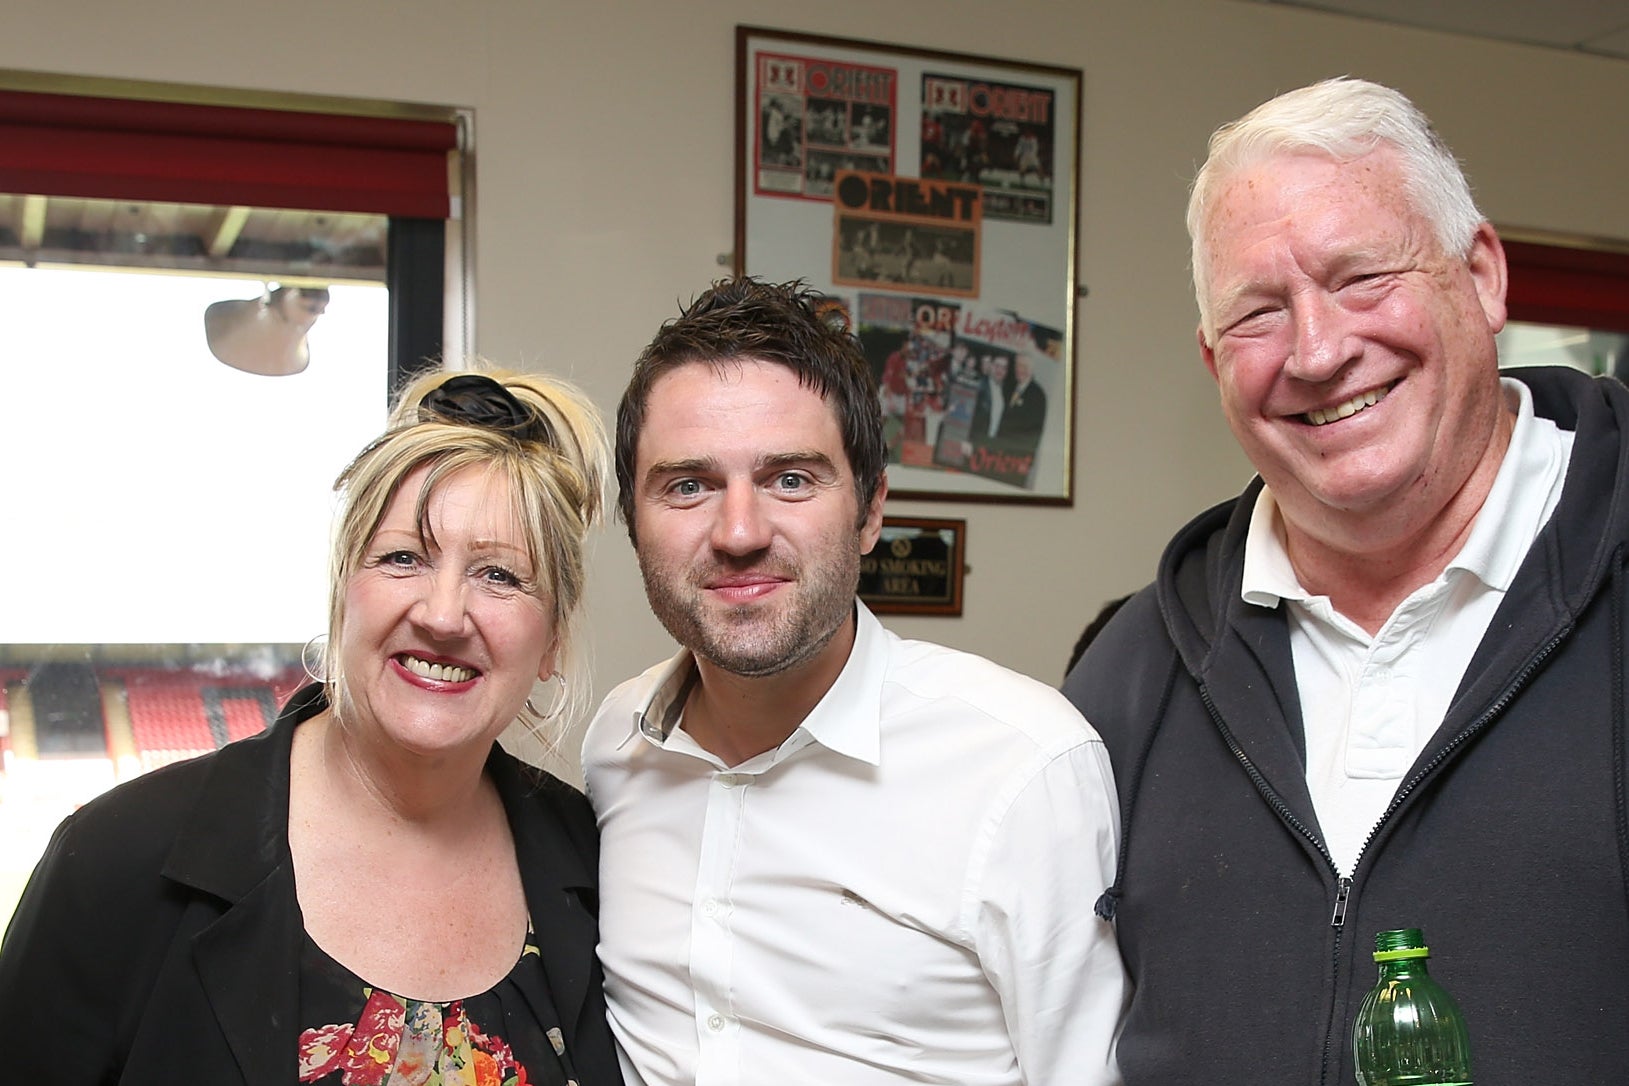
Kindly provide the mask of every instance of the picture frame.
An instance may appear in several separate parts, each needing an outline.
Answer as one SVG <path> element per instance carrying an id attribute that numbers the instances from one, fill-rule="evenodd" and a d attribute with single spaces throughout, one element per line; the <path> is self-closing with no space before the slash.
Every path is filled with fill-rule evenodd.
<path id="1" fill-rule="evenodd" d="M 890 498 L 1072 505 L 1076 372 L 1078 188 L 1081 70 L 738 25 L 737 46 L 735 271 L 778 283 L 797 279 L 841 301 L 877 378 L 887 442 Z"/>
<path id="2" fill-rule="evenodd" d="M 876 614 L 960 616 L 962 612 L 966 557 L 966 520 L 885 516 L 877 544 L 861 559 L 859 598 Z"/>

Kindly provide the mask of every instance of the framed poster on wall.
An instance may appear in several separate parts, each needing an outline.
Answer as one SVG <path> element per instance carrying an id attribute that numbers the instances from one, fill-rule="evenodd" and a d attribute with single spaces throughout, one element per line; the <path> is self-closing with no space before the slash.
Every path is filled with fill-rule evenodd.
<path id="1" fill-rule="evenodd" d="M 842 301 L 877 379 L 888 442 L 888 478 L 891 497 L 1067 505 L 1072 502 L 1077 206 L 1081 79 L 1079 70 L 748 27 L 737 27 L 736 271 L 774 281 L 801 279 Z"/>

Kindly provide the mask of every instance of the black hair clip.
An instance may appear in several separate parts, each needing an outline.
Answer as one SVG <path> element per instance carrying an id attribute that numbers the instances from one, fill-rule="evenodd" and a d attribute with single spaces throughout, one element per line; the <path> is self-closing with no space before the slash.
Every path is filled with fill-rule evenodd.
<path id="1" fill-rule="evenodd" d="M 848 307 L 841 299 L 829 297 L 820 297 L 812 303 L 815 318 L 830 330 L 846 336 L 852 333 L 852 319 Z"/>
<path id="2" fill-rule="evenodd" d="M 529 410 L 505 387 L 488 376 L 477 374 L 463 374 L 448 379 L 425 395 L 419 403 L 420 421 L 427 421 L 426 412 L 443 420 L 496 430 L 518 440 L 553 446 L 554 430 L 546 417 Z"/>

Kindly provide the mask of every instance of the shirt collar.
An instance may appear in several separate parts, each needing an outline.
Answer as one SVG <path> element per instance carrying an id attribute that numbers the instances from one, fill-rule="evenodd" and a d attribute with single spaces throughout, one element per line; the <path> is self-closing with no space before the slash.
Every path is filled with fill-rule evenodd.
<path id="1" fill-rule="evenodd" d="M 1555 427 L 1536 424 L 1531 394 L 1522 382 L 1502 377 L 1501 386 L 1516 415 L 1510 442 L 1489 492 L 1465 543 L 1446 569 L 1468 571 L 1494 590 L 1507 590 L 1554 504 L 1551 498 L 1566 460 Z M 1279 509 L 1269 489 L 1263 486 L 1256 499 L 1247 532 L 1241 590 L 1245 603 L 1273 608 L 1281 601 L 1304 602 L 1312 597 L 1297 578 L 1286 549 Z"/>
<path id="2" fill-rule="evenodd" d="M 849 657 L 836 680 L 796 731 L 838 754 L 876 766 L 880 761 L 881 692 L 888 664 L 888 634 L 868 608 L 857 600 L 855 604 L 855 639 Z M 687 698 L 699 676 L 694 656 L 689 650 L 682 650 L 661 666 L 648 698 L 634 710 L 633 730 L 655 745 L 665 746 L 679 722 Z M 802 744 L 796 733 L 782 747 L 788 751 Z"/>
<path id="3" fill-rule="evenodd" d="M 1448 567 L 1470 571 L 1490 588 L 1507 591 L 1532 545 L 1554 507 L 1553 496 L 1558 496 L 1567 458 L 1556 427 L 1547 420 L 1536 420 L 1530 391 L 1524 383 L 1506 378 L 1500 382 L 1517 415 L 1508 450 L 1465 545 Z"/>
<path id="4" fill-rule="evenodd" d="M 698 676 L 694 656 L 689 650 L 682 649 L 660 667 L 657 678 L 644 702 L 636 707 L 632 723 L 635 731 L 656 745 L 662 745 L 677 724 L 688 695 Z"/>
<path id="5" fill-rule="evenodd" d="M 1309 596 L 1293 570 L 1281 532 L 1281 524 L 1278 508 L 1270 490 L 1264 486 L 1259 492 L 1253 508 L 1247 532 L 1241 586 L 1241 596 L 1245 602 L 1257 606 L 1276 607 L 1280 601 L 1303 601 Z"/>
<path id="6" fill-rule="evenodd" d="M 800 727 L 816 741 L 836 753 L 876 766 L 880 760 L 881 693 L 888 666 L 888 634 L 865 605 L 855 600 L 855 640 L 850 655 L 837 679 Z"/>

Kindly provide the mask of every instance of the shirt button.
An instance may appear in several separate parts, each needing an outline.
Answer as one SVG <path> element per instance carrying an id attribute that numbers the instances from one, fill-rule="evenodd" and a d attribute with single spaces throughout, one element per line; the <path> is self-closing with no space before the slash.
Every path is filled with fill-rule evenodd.
<path id="1" fill-rule="evenodd" d="M 718 783 L 725 787 L 735 787 L 742 783 L 743 778 L 739 775 L 726 773 L 718 776 L 717 779 Z"/>
<path id="2" fill-rule="evenodd" d="M 708 917 L 716 917 L 719 912 L 719 906 L 716 900 L 709 899 L 704 904 L 703 908 L 704 914 Z"/>
<path id="3" fill-rule="evenodd" d="M 709 1016 L 707 1020 L 707 1024 L 709 1029 L 715 1032 L 723 1031 L 725 1024 L 724 1018 L 720 1015 L 715 1013 Z"/>

